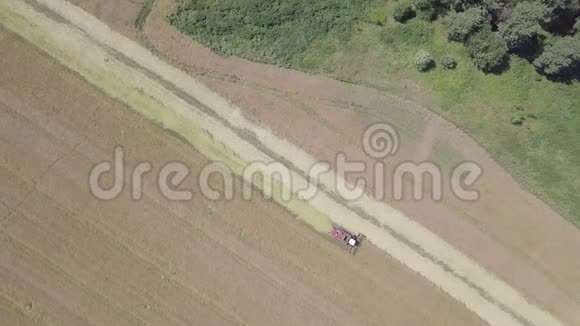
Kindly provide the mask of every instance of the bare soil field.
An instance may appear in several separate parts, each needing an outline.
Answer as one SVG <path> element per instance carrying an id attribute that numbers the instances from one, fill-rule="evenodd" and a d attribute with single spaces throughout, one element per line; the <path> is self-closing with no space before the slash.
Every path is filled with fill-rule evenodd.
<path id="1" fill-rule="evenodd" d="M 2 289 L 2 308 L 13 318 L 49 324 L 75 324 L 74 320 L 97 324 L 237 324 L 344 324 L 357 321 L 366 324 L 419 325 L 481 324 L 481 320 L 426 281 L 369 244 L 352 260 L 327 239 L 311 231 L 278 206 L 266 201 L 211 202 L 197 197 L 189 204 L 168 203 L 153 191 L 138 203 L 127 198 L 109 203 L 98 202 L 89 195 L 85 180 L 92 164 L 110 156 L 116 143 L 129 149 L 129 162 L 152 161 L 155 168 L 168 160 L 184 160 L 197 171 L 207 162 L 201 155 L 137 115 L 131 113 L 10 34 L 3 31 L 1 96 L 2 106 L 3 182 L 1 201 L 3 254 L 0 258 L 7 286 Z M 360 138 L 364 128 L 375 121 L 388 121 L 400 131 L 403 145 L 397 156 L 386 162 L 389 167 L 402 160 L 432 160 L 448 168 L 467 158 L 483 166 L 485 173 L 477 187 L 482 195 L 480 201 L 468 203 L 446 195 L 442 202 L 387 201 L 495 274 L 567 324 L 580 324 L 580 260 L 576 257 L 580 246 L 578 231 L 522 189 L 470 139 L 453 126 L 412 103 L 373 90 L 241 60 L 220 58 L 173 30 L 164 20 L 175 2 L 158 0 L 142 34 L 135 30 L 129 17 L 137 17 L 140 6 L 128 1 L 80 1 L 80 5 L 125 35 L 138 39 L 238 105 L 246 118 L 299 146 L 318 160 L 331 160 L 338 151 L 348 152 L 349 158 L 370 161 L 361 150 Z"/>
<path id="2" fill-rule="evenodd" d="M 1 29 L 0 90 L 1 201 L 0 296 L 1 325 L 291 325 L 343 325 L 355 323 L 370 325 L 483 325 L 482 321 L 420 277 L 371 246 L 365 246 L 355 258 L 347 256 L 342 248 L 306 227 L 278 205 L 255 196 L 255 201 L 209 201 L 194 190 L 194 200 L 186 203 L 167 202 L 155 189 L 155 180 L 145 178 L 145 194 L 141 201 L 132 201 L 127 190 L 119 200 L 104 203 L 91 196 L 87 184 L 88 172 L 96 162 L 109 159 L 115 146 L 120 145 L 127 149 L 127 166 L 133 166 L 144 160 L 150 161 L 155 169 L 172 159 L 186 162 L 194 175 L 208 162 L 201 155 L 163 130 L 109 98 L 13 35 Z M 186 181 L 186 188 L 196 189 L 196 179 Z"/>

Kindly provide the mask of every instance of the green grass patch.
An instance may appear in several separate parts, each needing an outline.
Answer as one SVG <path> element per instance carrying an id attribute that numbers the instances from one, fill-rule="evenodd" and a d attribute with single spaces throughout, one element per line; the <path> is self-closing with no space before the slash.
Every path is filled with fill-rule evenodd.
<path id="1" fill-rule="evenodd" d="M 137 18 L 135 22 L 135 27 L 137 27 L 137 29 L 141 31 L 145 25 L 146 21 L 152 10 L 153 6 L 155 0 L 144 0 L 142 7 Z"/>
<path id="2" fill-rule="evenodd" d="M 312 42 L 331 33 L 348 33 L 355 24 L 360 21 L 373 19 L 375 23 L 381 19 L 380 14 L 375 12 L 372 16 L 367 12 L 370 0 L 353 0 L 349 1 L 337 0 L 314 1 L 292 0 L 279 1 L 257 0 L 234 1 L 230 0 L 190 0 L 182 3 L 174 14 L 170 16 L 170 22 L 179 29 L 199 40 L 204 44 L 220 54 L 233 55 L 285 66 L 300 65 L 304 52 Z"/>
<path id="3" fill-rule="evenodd" d="M 393 21 L 392 12 L 398 1 L 370 0 L 341 1 L 337 0 L 289 1 L 250 0 L 246 1 L 220 0 L 191 0 L 184 2 L 170 20 L 176 27 L 217 52 L 320 74 L 405 95 L 405 91 L 398 83 L 402 78 L 415 81 L 436 94 L 437 103 L 416 98 L 420 102 L 465 130 L 493 155 L 517 180 L 574 223 L 580 226 L 580 201 L 576 199 L 580 190 L 580 142 L 580 83 L 563 84 L 549 81 L 535 71 L 531 63 L 515 56 L 510 57 L 510 68 L 501 74 L 485 74 L 474 67 L 463 45 L 448 41 L 444 17 L 432 23 L 413 19 L 404 24 Z M 438 65 L 427 73 L 419 73 L 414 69 L 412 59 L 420 48 L 430 52 L 435 58 Z M 521 127 L 510 123 L 516 106 L 520 106 L 525 118 Z M 445 70 L 439 62 L 445 56 L 452 56 L 458 64 L 455 70 Z"/>

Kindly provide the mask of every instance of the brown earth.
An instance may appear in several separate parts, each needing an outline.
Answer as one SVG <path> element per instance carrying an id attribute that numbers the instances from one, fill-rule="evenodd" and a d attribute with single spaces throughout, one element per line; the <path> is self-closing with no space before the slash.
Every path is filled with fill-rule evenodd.
<path id="1" fill-rule="evenodd" d="M 196 189 L 197 179 L 188 177 L 185 186 L 194 190 L 194 200 L 184 203 L 168 202 L 155 189 L 155 180 L 145 177 L 145 196 L 139 201 L 132 200 L 127 186 L 121 198 L 108 202 L 100 201 L 90 195 L 87 183 L 88 173 L 96 162 L 110 159 L 114 147 L 121 144 L 126 150 L 128 168 L 146 160 L 152 163 L 155 173 L 165 162 L 177 160 L 187 163 L 193 177 L 207 162 L 201 155 L 160 128 L 126 109 L 5 30 L 0 30 L 0 124 L 0 180 L 0 243 L 0 325 L 186 325 L 216 325 L 235 324 L 258 325 L 343 325 L 356 323 L 366 325 L 478 325 L 483 323 L 461 305 L 374 247 L 365 245 L 356 257 L 349 257 L 336 243 L 313 232 L 276 204 L 261 199 L 214 202 L 203 198 Z"/>

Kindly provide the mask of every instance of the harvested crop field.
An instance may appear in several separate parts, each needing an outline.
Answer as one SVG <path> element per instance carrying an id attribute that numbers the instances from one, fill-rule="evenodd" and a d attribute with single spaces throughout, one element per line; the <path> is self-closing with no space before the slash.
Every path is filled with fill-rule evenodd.
<path id="1" fill-rule="evenodd" d="M 133 201 L 128 191 L 118 200 L 103 202 L 92 197 L 87 186 L 88 172 L 96 162 L 110 159 L 117 144 L 127 148 L 127 166 L 146 160 L 156 168 L 171 160 L 186 162 L 194 175 L 208 162 L 201 155 L 160 128 L 126 109 L 12 34 L 2 29 L 0 97 L 1 107 L 1 208 L 0 285 L 2 325 L 76 325 L 87 324 L 110 325 L 167 325 L 200 324 L 206 325 L 245 324 L 251 325 L 346 324 L 361 322 L 365 324 L 422 325 L 431 322 L 450 325 L 483 324 L 480 320 L 442 292 L 377 249 L 367 245 L 353 260 L 342 248 L 313 232 L 278 205 L 255 197 L 253 201 L 214 202 L 203 198 L 197 190 L 191 203 L 168 202 L 155 190 L 146 191 L 141 201 Z M 145 189 L 155 189 L 154 180 L 145 178 Z M 196 179 L 190 177 L 184 185 L 195 190 Z"/>
<path id="2" fill-rule="evenodd" d="M 40 16 L 32 26 L 5 13 L 1 21 L 13 31 L 2 30 L 0 101 L 2 105 L 2 180 L 0 213 L 2 217 L 1 309 L 17 323 L 64 324 L 286 324 L 469 325 L 486 324 L 542 325 L 579 324 L 578 232 L 542 203 L 525 192 L 470 139 L 444 121 L 414 105 L 375 91 L 239 60 L 219 58 L 174 31 L 163 21 L 173 2 L 156 1 L 141 33 L 130 23 L 139 16 L 139 7 L 127 2 L 82 1 L 80 5 L 128 37 L 142 41 L 239 106 L 240 113 L 192 80 L 154 60 L 129 42 L 77 15 L 60 1 L 39 1 L 76 22 L 90 37 Z M 466 157 L 484 165 L 485 175 L 478 187 L 483 199 L 469 203 L 447 197 L 441 202 L 357 202 L 352 211 L 329 199 L 280 205 L 253 195 L 253 200 L 211 201 L 201 197 L 195 177 L 215 154 L 230 158 L 233 165 L 264 155 L 263 147 L 299 168 L 309 159 L 300 149 L 320 160 L 330 159 L 341 150 L 364 160 L 358 141 L 364 127 L 377 120 L 387 120 L 400 130 L 404 141 L 396 160 L 432 160 L 449 166 Z M 194 189 L 194 200 L 184 202 L 166 201 L 156 188 L 156 179 L 145 177 L 144 196 L 139 202 L 131 199 L 129 179 L 120 198 L 104 203 L 91 196 L 87 182 L 93 164 L 110 158 L 118 145 L 125 149 L 128 167 L 147 160 L 153 166 L 152 177 L 166 161 L 181 161 L 191 169 L 184 187 Z M 369 238 L 356 257 L 350 257 L 329 236 L 318 233 L 304 223 L 315 212 L 368 232 Z M 196 128 L 219 140 L 222 153 L 202 144 L 204 137 Z M 27 11 L 26 6 L 10 2 L 6 8 Z M 365 220 L 360 211 L 376 219 L 380 227 Z M 183 93 L 207 106 L 202 111 Z M 185 119 L 180 122 L 170 116 L 175 109 Z M 382 228 L 388 228 L 406 239 L 401 241 Z M 70 37 L 58 39 L 51 29 Z M 173 134 L 148 120 L 157 120 Z M 48 53 L 40 52 L 28 40 Z"/>

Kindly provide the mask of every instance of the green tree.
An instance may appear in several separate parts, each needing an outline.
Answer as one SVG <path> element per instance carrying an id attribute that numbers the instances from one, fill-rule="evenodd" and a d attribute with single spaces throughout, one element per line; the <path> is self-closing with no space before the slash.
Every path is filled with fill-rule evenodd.
<path id="1" fill-rule="evenodd" d="M 548 14 L 545 22 L 543 25 L 544 29 L 554 34 L 562 35 L 568 33 L 573 28 L 574 20 L 580 13 L 580 0 L 541 0 L 542 3 L 545 4 L 548 10 Z"/>
<path id="2" fill-rule="evenodd" d="M 541 0 L 541 4 L 542 3 L 551 11 L 558 8 L 564 9 L 569 8 L 574 9 L 574 8 L 578 9 L 580 7 L 580 3 L 576 0 Z"/>
<path id="3" fill-rule="evenodd" d="M 457 67 L 457 63 L 456 59 L 450 56 L 443 56 L 441 59 L 441 65 L 444 69 L 449 70 L 453 70 Z"/>
<path id="4" fill-rule="evenodd" d="M 576 21 L 575 26 L 574 24 L 574 28 L 575 32 L 580 33 L 580 16 Z"/>
<path id="5" fill-rule="evenodd" d="M 520 111 L 515 111 L 512 115 L 510 119 L 510 123 L 513 125 L 518 126 L 522 126 L 526 119 L 524 112 Z"/>
<path id="6" fill-rule="evenodd" d="M 442 7 L 446 8 L 447 9 L 460 12 L 472 7 L 476 7 L 480 5 L 482 1 L 483 0 L 439 0 Z"/>
<path id="7" fill-rule="evenodd" d="M 485 72 L 495 72 L 501 70 L 507 62 L 508 58 L 508 49 L 504 40 L 496 33 L 491 32 L 489 29 L 484 29 L 473 35 L 468 41 L 467 46 L 468 52 L 475 66 Z"/>
<path id="8" fill-rule="evenodd" d="M 432 55 L 428 52 L 424 50 L 419 50 L 416 55 L 414 60 L 414 64 L 417 70 L 421 72 L 423 72 L 427 71 L 431 69 L 435 66 L 435 61 Z"/>
<path id="9" fill-rule="evenodd" d="M 449 16 L 448 25 L 448 38 L 453 41 L 464 42 L 474 33 L 480 30 L 488 20 L 486 11 L 479 7 L 467 9 L 465 12 L 454 13 Z"/>
<path id="10" fill-rule="evenodd" d="M 489 12 L 494 12 L 501 11 L 501 9 L 505 7 L 505 2 L 510 0 L 482 0 L 481 5 L 481 7 L 485 9 Z"/>
<path id="11" fill-rule="evenodd" d="M 572 75 L 576 69 L 580 68 L 580 37 L 567 36 L 558 38 L 556 40 L 553 44 L 546 47 L 543 52 L 533 63 L 540 71 L 549 76 L 558 77 L 575 77 L 570 75 Z"/>
<path id="12" fill-rule="evenodd" d="M 424 20 L 430 21 L 435 19 L 437 16 L 437 12 L 438 2 L 435 0 L 415 0 L 415 9 L 418 17 Z"/>
<path id="13" fill-rule="evenodd" d="M 464 11 L 470 8 L 474 8 L 479 7 L 483 8 L 489 12 L 500 9 L 504 6 L 505 2 L 510 0 L 439 0 L 442 7 L 449 10 L 453 11 L 460 12 Z"/>
<path id="14" fill-rule="evenodd" d="M 393 15 L 394 19 L 399 22 L 404 23 L 409 20 L 416 16 L 412 6 L 411 3 L 407 2 L 402 2 L 397 5 L 394 10 Z"/>
<path id="15" fill-rule="evenodd" d="M 538 2 L 533 2 L 527 1 L 518 3 L 506 21 L 499 24 L 499 32 L 505 41 L 509 49 L 521 49 L 529 45 L 533 41 L 534 41 L 541 29 L 540 22 L 544 20 L 548 12 L 546 6 Z"/>

